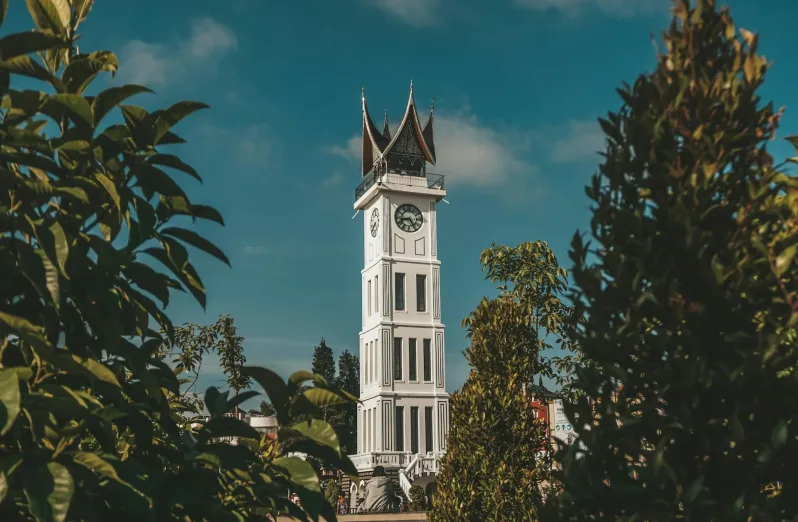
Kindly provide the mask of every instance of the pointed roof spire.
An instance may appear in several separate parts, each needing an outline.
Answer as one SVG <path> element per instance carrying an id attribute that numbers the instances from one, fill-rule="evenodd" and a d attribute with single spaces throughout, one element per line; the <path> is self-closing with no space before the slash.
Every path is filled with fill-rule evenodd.
<path id="1" fill-rule="evenodd" d="M 433 160 L 433 165 L 436 158 L 433 130 L 434 112 L 434 96 L 431 102 L 429 116 L 427 121 L 422 130 L 422 134 L 423 138 L 429 149 L 430 154 Z"/>
<path id="2" fill-rule="evenodd" d="M 390 140 L 391 138 L 389 124 L 387 109 L 385 109 L 384 116 L 384 124 L 382 134 L 386 139 Z"/>

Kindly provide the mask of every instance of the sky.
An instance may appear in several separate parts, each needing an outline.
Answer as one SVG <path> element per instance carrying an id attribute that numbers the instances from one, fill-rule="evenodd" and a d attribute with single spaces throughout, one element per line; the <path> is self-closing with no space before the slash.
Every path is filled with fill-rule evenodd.
<path id="1" fill-rule="evenodd" d="M 112 49 L 120 59 L 120 70 L 107 84 L 140 83 L 156 91 L 135 101 L 150 110 L 184 99 L 203 101 L 212 108 L 190 118 L 174 130 L 189 141 L 172 149 L 202 174 L 203 185 L 184 179 L 192 200 L 217 207 L 227 226 L 203 225 L 198 229 L 227 253 L 232 269 L 197 251 L 193 258 L 209 294 L 206 311 L 186 296 L 176 296 L 167 310 L 175 322 L 212 323 L 220 314 L 231 313 L 243 338 L 248 363 L 270 367 L 283 375 L 310 368 L 313 348 L 323 336 L 335 352 L 356 351 L 360 326 L 360 271 L 362 267 L 362 213 L 353 221 L 354 190 L 360 181 L 361 86 L 376 120 L 386 108 L 395 129 L 406 105 L 411 80 L 423 121 L 431 99 L 435 97 L 435 140 L 439 163 L 429 171 L 444 174 L 449 204 L 438 205 L 438 252 L 441 262 L 442 319 L 446 326 L 447 390 L 460 388 L 469 371 L 461 352 L 469 345 L 460 323 L 484 296 L 496 295 L 478 263 L 481 251 L 493 243 L 515 245 L 527 241 L 546 240 L 566 269 L 571 267 L 567 249 L 575 231 L 587 229 L 590 215 L 584 187 L 596 169 L 604 140 L 595 119 L 621 106 L 614 89 L 655 67 L 655 53 L 650 34 L 660 35 L 670 21 L 668 0 L 226 0 L 99 0 L 82 28 L 81 51 Z M 793 0 L 728 1 L 737 26 L 761 33 L 760 50 L 774 63 L 761 94 L 788 109 L 782 121 L 782 135 L 798 134 L 798 104 L 791 110 L 798 80 L 796 64 L 798 3 Z M 22 0 L 11 4 L 6 31 L 31 27 Z M 199 388 L 222 384 L 222 374 L 212 357 L 204 365 Z M 781 142 L 771 148 L 777 158 L 795 154 Z"/>

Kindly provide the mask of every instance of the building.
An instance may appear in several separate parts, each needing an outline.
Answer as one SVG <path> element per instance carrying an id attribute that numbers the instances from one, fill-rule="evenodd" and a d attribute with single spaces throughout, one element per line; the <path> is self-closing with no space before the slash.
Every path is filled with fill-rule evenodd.
<path id="1" fill-rule="evenodd" d="M 378 130 L 371 118 L 364 94 L 362 98 L 362 180 L 356 189 L 354 208 L 363 213 L 364 265 L 362 272 L 362 328 L 360 334 L 360 399 L 358 407 L 358 453 L 350 457 L 360 473 L 361 483 L 348 485 L 353 499 L 376 465 L 382 465 L 406 494 L 414 483 L 433 490 L 440 458 L 445 451 L 449 422 L 449 396 L 446 390 L 444 348 L 444 325 L 441 321 L 440 264 L 437 255 L 437 205 L 446 195 L 443 176 L 427 172 L 427 166 L 436 164 L 433 131 L 434 107 L 430 108 L 429 118 L 423 126 L 419 120 L 411 83 L 409 99 L 402 119 L 395 133 L 391 133 L 386 115 L 382 131 Z"/>

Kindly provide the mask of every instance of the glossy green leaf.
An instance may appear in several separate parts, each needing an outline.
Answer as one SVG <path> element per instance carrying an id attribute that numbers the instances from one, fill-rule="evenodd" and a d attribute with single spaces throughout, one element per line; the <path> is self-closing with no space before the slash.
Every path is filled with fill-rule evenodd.
<path id="1" fill-rule="evenodd" d="M 3 471 L 0 471 L 0 505 L 8 494 L 9 488 L 8 479 L 6 475 Z"/>
<path id="2" fill-rule="evenodd" d="M 194 231 L 186 229 L 174 227 L 166 227 L 160 233 L 174 237 L 211 255 L 222 261 L 230 267 L 230 262 L 226 255 L 217 247 L 212 243 L 204 238 Z"/>
<path id="3" fill-rule="evenodd" d="M 66 83 L 69 92 L 74 93 L 81 94 L 90 83 L 96 76 L 99 72 L 110 72 L 112 75 L 116 73 L 119 65 L 117 57 L 113 52 L 107 51 L 96 51 L 89 54 L 73 58 L 65 68 L 61 79 Z"/>
<path id="4" fill-rule="evenodd" d="M 0 0 L 0 26 L 2 25 L 5 20 L 7 13 L 9 0 Z"/>
<path id="5" fill-rule="evenodd" d="M 59 93 L 49 97 L 49 101 L 63 107 L 72 116 L 75 121 L 89 126 L 93 125 L 93 117 L 90 103 L 84 97 L 77 94 L 69 93 Z"/>
<path id="6" fill-rule="evenodd" d="M 74 482 L 67 468 L 61 464 L 54 462 L 50 462 L 40 467 L 29 477 L 24 482 L 24 492 L 28 502 L 28 509 L 37 522 L 65 522 L 75 488 Z"/>
<path id="7" fill-rule="evenodd" d="M 781 254 L 776 257 L 775 268 L 775 272 L 777 276 L 781 276 L 788 269 L 792 262 L 795 257 L 796 252 L 798 252 L 798 244 L 793 244 L 784 249 Z"/>
<path id="8" fill-rule="evenodd" d="M 74 462 L 91 470 L 105 477 L 118 482 L 123 482 L 118 475 L 116 470 L 112 464 L 97 454 L 83 451 L 77 451 L 71 456 Z"/>
<path id="9" fill-rule="evenodd" d="M 138 85 L 131 84 L 115 87 L 111 87 L 98 93 L 92 102 L 93 120 L 96 127 L 104 117 L 115 107 L 128 98 L 141 93 L 152 93 L 152 91 L 146 87 Z"/>
<path id="10" fill-rule="evenodd" d="M 282 457 L 274 460 L 272 465 L 283 470 L 291 480 L 292 489 L 296 490 L 301 500 L 303 509 L 312 517 L 318 516 L 323 500 L 319 479 L 312 467 L 309 463 L 297 457 Z"/>
<path id="11" fill-rule="evenodd" d="M 69 253 L 69 245 L 68 240 L 61 224 L 55 221 L 50 227 L 50 232 L 52 236 L 54 244 L 54 249 L 57 263 L 61 273 L 64 277 L 68 278 L 66 271 L 66 266 Z"/>
<path id="12" fill-rule="evenodd" d="M 328 407 L 350 403 L 351 401 L 345 397 L 337 393 L 323 388 L 312 387 L 303 391 L 302 394 L 312 405 L 321 409 L 328 408 Z"/>
<path id="13" fill-rule="evenodd" d="M 70 10 L 66 0 L 26 0 L 29 12 L 36 26 L 41 30 L 49 30 L 56 34 L 62 34 L 68 26 L 70 17 Z"/>
<path id="14" fill-rule="evenodd" d="M 30 32 L 13 33 L 0 38 L 0 60 L 8 60 L 15 57 L 29 54 L 47 49 L 57 47 L 66 48 L 67 44 L 64 40 L 58 37 L 37 31 L 28 31 Z M 7 8 L 7 3 L 3 1 L 0 5 L 0 25 L 5 16 L 3 3 Z"/>
<path id="15" fill-rule="evenodd" d="M 288 405 L 289 397 L 288 391 L 285 382 L 281 377 L 274 372 L 266 368 L 250 366 L 243 366 L 242 373 L 255 381 L 261 386 L 268 396 L 277 413 L 279 422 L 285 422 Z"/>
<path id="16" fill-rule="evenodd" d="M 124 272 L 127 277 L 131 279 L 131 281 L 142 289 L 150 293 L 160 300 L 165 308 L 168 304 L 169 300 L 169 285 L 167 281 L 167 277 L 159 273 L 143 263 L 133 262 L 125 267 Z"/>
<path id="17" fill-rule="evenodd" d="M 209 106 L 201 102 L 187 101 L 182 101 L 174 104 L 157 115 L 154 125 L 155 126 L 154 143 L 159 143 L 165 134 L 176 124 L 189 115 L 199 110 L 209 108 Z"/>
<path id="18" fill-rule="evenodd" d="M 73 354 L 72 359 L 77 363 L 87 370 L 88 373 L 99 380 L 120 388 L 121 386 L 115 374 L 105 365 L 101 362 L 91 358 L 83 358 L 77 355 Z"/>
<path id="19" fill-rule="evenodd" d="M 0 61 L 0 70 L 4 70 L 11 73 L 56 84 L 60 82 L 56 80 L 54 76 L 37 62 L 27 55 L 23 55 Z"/>
<path id="20" fill-rule="evenodd" d="M 94 3 L 94 0 L 68 0 L 76 19 L 77 23 L 81 23 L 90 13 Z"/>
<path id="21" fill-rule="evenodd" d="M 174 155 L 168 154 L 154 154 L 147 159 L 151 164 L 162 165 L 187 173 L 202 183 L 202 180 L 194 168 L 182 161 L 181 159 Z"/>
<path id="22" fill-rule="evenodd" d="M 19 389 L 19 381 L 17 373 L 10 369 L 0 369 L 0 436 L 5 435 L 12 426 L 20 412 L 21 408 L 21 399 Z"/>
<path id="23" fill-rule="evenodd" d="M 777 449 L 783 447 L 787 440 L 789 434 L 787 423 L 782 419 L 776 426 L 773 430 L 771 438 L 772 440 L 773 447 Z"/>

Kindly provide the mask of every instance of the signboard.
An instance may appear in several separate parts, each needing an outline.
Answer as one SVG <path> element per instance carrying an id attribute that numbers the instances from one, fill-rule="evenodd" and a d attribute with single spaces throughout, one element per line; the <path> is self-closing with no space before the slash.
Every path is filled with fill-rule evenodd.
<path id="1" fill-rule="evenodd" d="M 553 436 L 560 443 L 570 445 L 576 438 L 576 434 L 570 421 L 567 417 L 564 410 L 563 401 L 558 399 L 554 401 Z"/>

